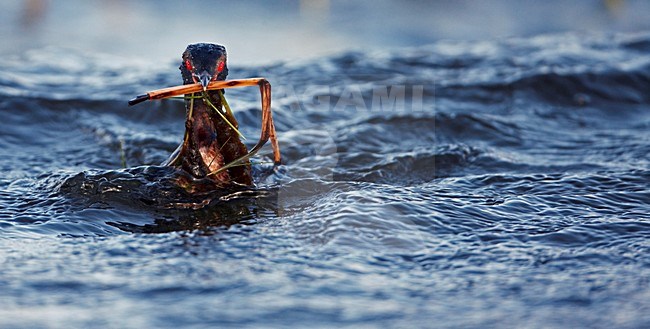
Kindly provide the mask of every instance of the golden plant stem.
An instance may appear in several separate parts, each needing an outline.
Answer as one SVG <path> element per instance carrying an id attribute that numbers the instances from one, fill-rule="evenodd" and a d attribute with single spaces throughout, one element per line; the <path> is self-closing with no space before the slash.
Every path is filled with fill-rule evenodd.
<path id="1" fill-rule="evenodd" d="M 272 116 L 271 107 L 271 84 L 264 78 L 250 78 L 248 79 L 239 79 L 220 81 L 213 81 L 207 86 L 206 90 L 215 90 L 253 86 L 259 86 L 261 95 L 262 109 L 262 123 L 260 140 L 247 154 L 235 160 L 211 174 L 217 173 L 228 168 L 239 165 L 244 160 L 249 158 L 258 152 L 266 142 L 270 139 L 274 155 L 274 164 L 281 164 L 281 155 Z M 147 100 L 161 99 L 204 91 L 202 86 L 197 83 L 195 84 L 183 85 L 160 89 L 148 92 L 147 94 L 140 95 L 129 101 L 129 105 L 134 105 Z"/>
<path id="2" fill-rule="evenodd" d="M 129 105 L 134 105 L 147 100 L 151 100 L 162 99 L 177 96 L 204 91 L 202 86 L 198 83 L 194 84 L 190 84 L 171 87 L 150 91 L 129 101 Z M 233 88 L 246 87 L 260 85 L 267 79 L 261 78 L 251 78 L 247 79 L 237 79 L 221 81 L 211 81 L 205 90 L 215 90 Z"/>

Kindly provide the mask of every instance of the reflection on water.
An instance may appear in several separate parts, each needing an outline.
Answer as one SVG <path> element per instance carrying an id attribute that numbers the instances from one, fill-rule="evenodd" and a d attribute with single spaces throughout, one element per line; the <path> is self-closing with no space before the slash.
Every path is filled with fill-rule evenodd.
<path id="1" fill-rule="evenodd" d="M 0 279 L 0 327 L 178 327 L 183 326 L 318 327 L 576 327 L 647 328 L 649 254 L 650 110 L 650 33 L 602 34 L 569 33 L 498 41 L 466 42 L 443 41 L 428 46 L 384 52 L 353 52 L 301 62 L 267 66 L 231 66 L 232 76 L 265 76 L 274 82 L 273 110 L 285 163 L 274 170 L 265 154 L 255 160 L 257 188 L 190 195 L 174 184 L 175 170 L 158 166 L 174 150 L 183 136 L 184 109 L 181 101 L 166 100 L 129 108 L 125 101 L 138 92 L 179 83 L 178 64 L 122 61 L 115 56 L 50 48 L 0 62 Z M 244 135 L 259 135 L 260 110 L 257 90 L 233 89 L 227 94 Z M 413 90 L 422 87 L 417 108 L 413 109 Z M 130 168 L 121 169 L 121 149 Z"/>

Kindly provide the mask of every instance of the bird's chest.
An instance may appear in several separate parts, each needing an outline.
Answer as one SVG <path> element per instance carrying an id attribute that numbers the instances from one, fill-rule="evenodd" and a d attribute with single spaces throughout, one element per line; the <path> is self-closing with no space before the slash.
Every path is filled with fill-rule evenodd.
<path id="1" fill-rule="evenodd" d="M 209 178 L 220 183 L 236 183 L 244 185 L 252 185 L 252 180 L 250 163 L 246 161 L 240 165 L 223 170 L 221 170 L 225 165 L 247 154 L 248 150 L 245 145 L 241 142 L 240 137 L 232 126 L 238 127 L 236 122 L 226 122 L 227 119 L 234 120 L 234 118 L 225 118 L 225 113 L 218 114 L 215 108 L 209 106 L 199 99 L 188 107 L 188 116 L 186 120 L 186 127 L 185 138 L 179 154 L 179 159 L 176 163 L 197 178 Z M 214 107 L 221 110 L 221 103 L 213 100 Z"/>

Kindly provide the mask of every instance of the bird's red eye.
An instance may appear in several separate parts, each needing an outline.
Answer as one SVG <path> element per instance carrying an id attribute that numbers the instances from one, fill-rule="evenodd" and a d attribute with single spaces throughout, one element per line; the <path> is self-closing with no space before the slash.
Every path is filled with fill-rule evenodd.
<path id="1" fill-rule="evenodd" d="M 185 66 L 188 71 L 192 71 L 192 65 L 189 60 L 186 60 L 185 62 Z"/>
<path id="2" fill-rule="evenodd" d="M 225 64 L 224 62 L 219 62 L 218 67 L 217 65 L 217 70 L 218 72 L 222 72 L 224 68 Z"/>

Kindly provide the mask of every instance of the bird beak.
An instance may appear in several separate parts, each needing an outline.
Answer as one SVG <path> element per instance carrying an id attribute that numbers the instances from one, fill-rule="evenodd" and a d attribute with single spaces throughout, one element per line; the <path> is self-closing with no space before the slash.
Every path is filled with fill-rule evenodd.
<path id="1" fill-rule="evenodd" d="M 212 76 L 206 71 L 202 71 L 199 76 L 199 80 L 203 88 L 203 91 L 206 91 L 208 86 L 208 85 L 212 79 Z"/>

